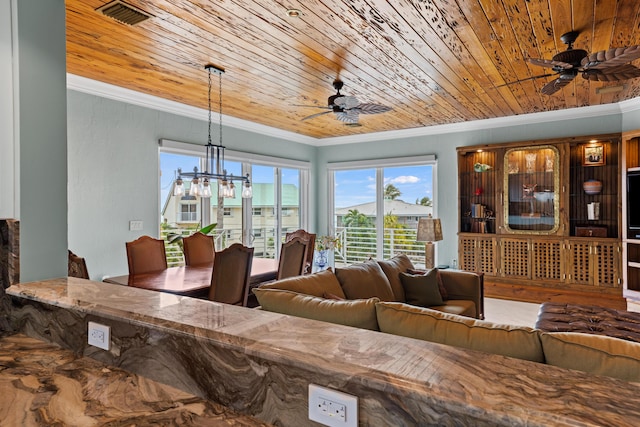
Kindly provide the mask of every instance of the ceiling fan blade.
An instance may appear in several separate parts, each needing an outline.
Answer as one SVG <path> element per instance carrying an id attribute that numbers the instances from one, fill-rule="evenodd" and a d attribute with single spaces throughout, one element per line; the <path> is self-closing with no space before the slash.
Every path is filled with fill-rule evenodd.
<path id="1" fill-rule="evenodd" d="M 571 74 L 567 75 L 561 75 L 556 79 L 548 83 L 541 89 L 541 93 L 547 95 L 551 95 L 558 91 L 568 84 L 575 78 L 575 74 Z"/>
<path id="2" fill-rule="evenodd" d="M 344 110 L 346 111 L 336 113 L 336 118 L 340 121 L 347 123 L 357 123 L 359 119 L 359 115 L 357 111 L 354 109 L 351 110 Z"/>
<path id="3" fill-rule="evenodd" d="M 360 101 L 356 98 L 353 96 L 340 96 L 333 101 L 334 105 L 338 106 L 344 109 L 350 109 L 356 107 L 360 105 Z"/>
<path id="4" fill-rule="evenodd" d="M 573 65 L 565 62 L 552 60 L 532 58 L 529 58 L 528 61 L 533 64 L 536 65 L 549 68 L 553 68 L 558 67 L 562 69 L 567 70 L 573 68 Z"/>
<path id="5" fill-rule="evenodd" d="M 616 67 L 601 69 L 588 69 L 583 72 L 582 77 L 588 80 L 599 81 L 617 81 L 640 77 L 640 69 L 631 64 L 624 64 L 624 65 Z"/>
<path id="6" fill-rule="evenodd" d="M 359 111 L 357 113 L 366 114 L 377 114 L 387 112 L 392 110 L 392 108 L 384 105 L 372 103 L 364 103 L 359 105 L 354 109 Z"/>
<path id="7" fill-rule="evenodd" d="M 299 107 L 316 108 L 321 109 L 330 110 L 330 107 L 326 106 L 308 105 L 294 104 L 290 104 L 293 106 Z"/>
<path id="8" fill-rule="evenodd" d="M 540 75 L 527 78 L 518 80 L 511 82 L 506 83 L 501 85 L 495 86 L 495 88 L 498 88 L 518 83 L 536 79 L 552 76 L 556 75 L 556 73 L 550 73 L 548 74 Z"/>
<path id="9" fill-rule="evenodd" d="M 324 115 L 332 112 L 332 110 L 328 110 L 326 111 L 310 115 L 301 119 L 301 121 L 305 121 L 310 119 Z"/>
<path id="10" fill-rule="evenodd" d="M 583 69 L 602 69 L 619 66 L 634 60 L 640 58 L 640 46 L 638 45 L 621 48 L 614 48 L 597 52 L 587 56 L 580 62 Z"/>

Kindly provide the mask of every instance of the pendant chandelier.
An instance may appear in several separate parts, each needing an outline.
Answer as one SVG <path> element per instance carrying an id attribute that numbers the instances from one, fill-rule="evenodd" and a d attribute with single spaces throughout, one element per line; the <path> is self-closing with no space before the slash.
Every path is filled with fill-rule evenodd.
<path id="1" fill-rule="evenodd" d="M 206 145 L 205 170 L 200 172 L 198 167 L 194 167 L 193 172 L 183 172 L 179 167 L 177 171 L 177 177 L 174 187 L 174 196 L 183 196 L 185 192 L 183 177 L 192 178 L 188 193 L 191 196 L 199 196 L 205 198 L 212 197 L 210 181 L 217 182 L 218 186 L 218 195 L 225 198 L 235 198 L 236 194 L 234 180 L 242 183 L 242 198 L 251 198 L 253 194 L 249 174 L 237 176 L 232 174 L 228 174 L 224 164 L 224 152 L 225 148 L 222 144 L 222 76 L 224 70 L 208 63 L 204 68 L 208 71 L 208 141 Z M 212 82 L 212 73 L 219 75 L 219 144 L 213 144 L 211 136 L 212 118 L 211 100 Z"/>

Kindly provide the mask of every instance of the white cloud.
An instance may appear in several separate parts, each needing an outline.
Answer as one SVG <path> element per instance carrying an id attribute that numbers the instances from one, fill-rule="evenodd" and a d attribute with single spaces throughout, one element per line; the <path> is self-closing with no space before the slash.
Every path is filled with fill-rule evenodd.
<path id="1" fill-rule="evenodd" d="M 386 183 L 395 184 L 411 184 L 415 183 L 420 182 L 420 178 L 419 178 L 415 176 L 399 176 L 397 177 L 388 179 L 384 179 Z"/>

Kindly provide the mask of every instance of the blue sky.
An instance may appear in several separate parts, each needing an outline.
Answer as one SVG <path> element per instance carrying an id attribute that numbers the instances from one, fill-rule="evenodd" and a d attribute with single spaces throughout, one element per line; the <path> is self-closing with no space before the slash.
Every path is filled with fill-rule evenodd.
<path id="1" fill-rule="evenodd" d="M 375 168 L 349 171 L 337 171 L 335 182 L 335 208 L 342 208 L 364 203 L 375 201 Z M 390 183 L 396 186 L 402 193 L 399 199 L 412 203 L 425 196 L 433 198 L 432 166 L 402 166 L 384 168 L 384 181 L 385 185 Z M 185 171 L 191 171 L 198 162 L 198 157 L 166 153 L 161 153 L 161 206 L 165 202 L 172 183 L 175 178 L 175 171 L 180 167 Z M 267 166 L 254 166 L 251 178 L 252 182 L 273 182 L 273 167 Z M 298 184 L 299 180 L 297 170 L 283 169 L 283 183 Z M 225 165 L 229 173 L 239 175 L 241 171 L 239 162 L 226 161 Z"/>
<path id="2" fill-rule="evenodd" d="M 376 169 L 368 169 L 345 171 L 337 171 L 335 177 L 335 208 L 343 208 L 359 204 L 375 201 Z M 433 198 L 432 166 L 403 166 L 401 167 L 390 167 L 384 169 L 384 185 L 392 184 L 401 191 L 400 199 L 409 203 L 415 203 L 416 199 L 426 197 Z"/>

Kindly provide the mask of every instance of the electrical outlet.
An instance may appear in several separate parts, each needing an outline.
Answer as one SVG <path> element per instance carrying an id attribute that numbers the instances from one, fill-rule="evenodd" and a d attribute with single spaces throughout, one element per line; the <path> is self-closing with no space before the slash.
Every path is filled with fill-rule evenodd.
<path id="1" fill-rule="evenodd" d="M 313 384 L 309 384 L 309 419 L 330 427 L 357 427 L 358 423 L 357 414 L 357 397 Z"/>
<path id="2" fill-rule="evenodd" d="M 105 325 L 104 325 L 89 321 L 88 324 L 88 344 L 95 346 L 108 351 L 110 346 L 110 327 Z"/>
<path id="3" fill-rule="evenodd" d="M 133 220 L 129 221 L 129 230 L 132 231 L 139 231 L 143 230 L 143 221 L 141 220 Z"/>

